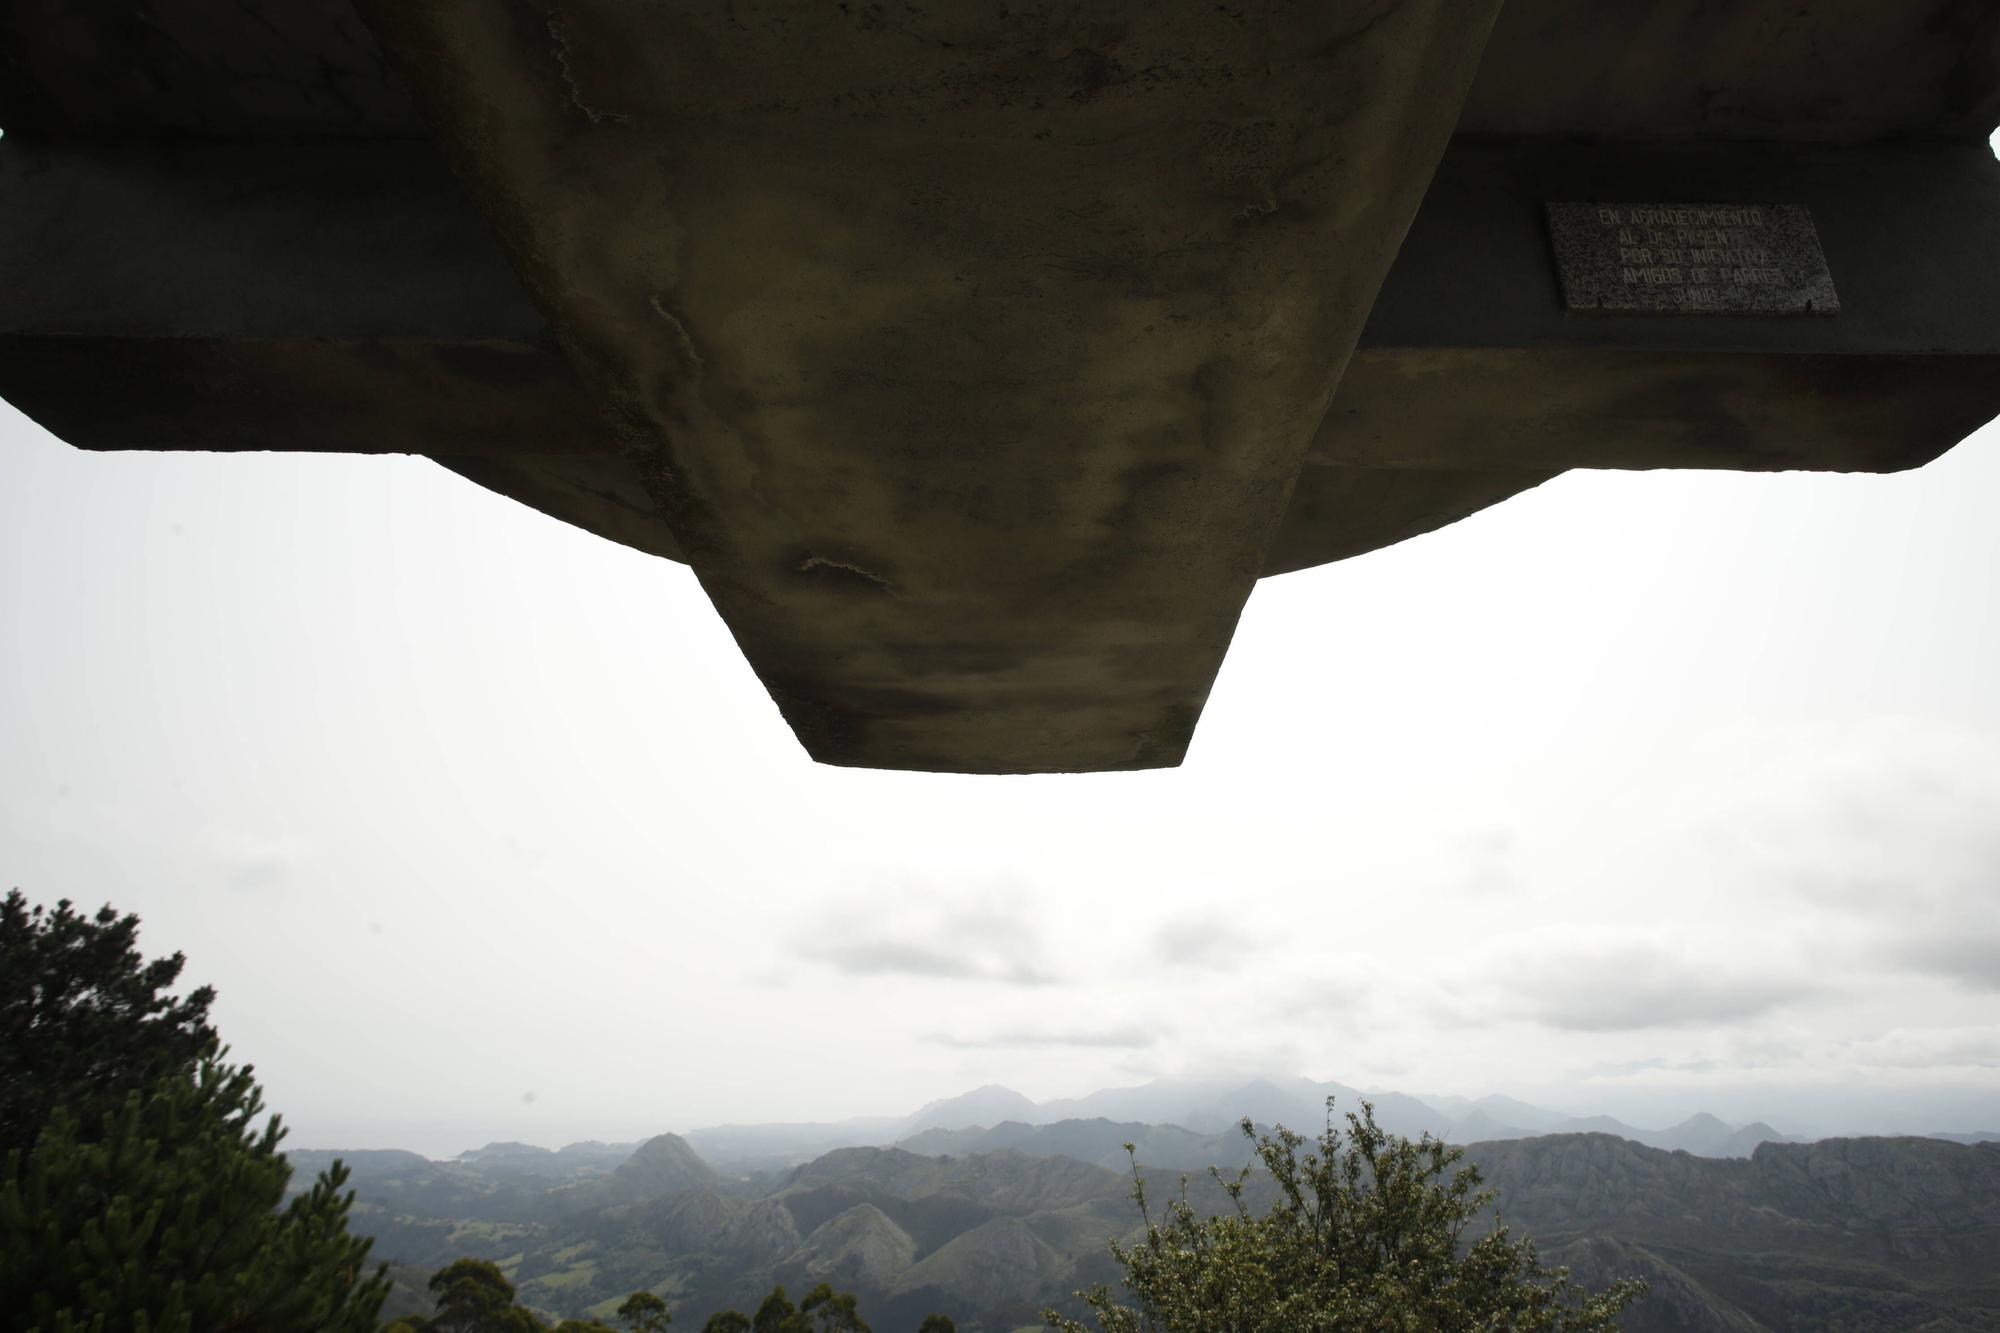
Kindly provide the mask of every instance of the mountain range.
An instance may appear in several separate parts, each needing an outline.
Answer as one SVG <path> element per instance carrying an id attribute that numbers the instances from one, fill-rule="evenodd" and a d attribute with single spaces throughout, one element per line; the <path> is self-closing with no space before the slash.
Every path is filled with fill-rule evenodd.
<path id="1" fill-rule="evenodd" d="M 822 1280 L 854 1292 L 879 1333 L 912 1328 L 932 1310 L 953 1315 L 962 1333 L 1038 1328 L 1045 1304 L 1073 1309 L 1076 1289 L 1118 1279 L 1106 1242 L 1138 1230 L 1129 1174 L 1096 1159 L 1125 1158 L 1112 1137 L 1130 1138 L 1146 1172 L 1176 1176 L 1231 1139 L 1173 1126 L 1097 1119 L 916 1132 L 909 1147 L 842 1147 L 772 1176 L 733 1174 L 703 1160 L 686 1138 L 666 1133 L 634 1146 L 607 1170 L 618 1145 L 578 1145 L 552 1153 L 499 1144 L 441 1163 L 403 1152 L 340 1154 L 353 1167 L 354 1228 L 376 1237 L 376 1257 L 399 1261 L 398 1309 L 420 1309 L 426 1273 L 462 1254 L 495 1260 L 519 1286 L 523 1300 L 550 1315 L 608 1315 L 628 1292 L 644 1287 L 666 1295 L 678 1326 L 697 1327 L 720 1307 L 751 1308 L 774 1281 L 797 1291 Z M 1498 1194 L 1498 1215 L 1593 1287 L 1627 1274 L 1646 1277 L 1653 1289 L 1622 1321 L 1627 1333 L 1756 1333 L 1781 1330 L 2000 1330 L 2000 1146 L 1917 1138 L 1837 1139 L 1808 1144 L 1765 1142 L 1749 1158 L 1704 1158 L 1599 1133 L 1561 1133 L 1470 1145 L 1468 1155 Z M 300 1189 L 336 1154 L 291 1152 Z M 1198 1209 L 1223 1207 L 1219 1190 L 1197 1174 L 1189 1192 Z M 1253 1176 L 1249 1200 L 1261 1208 L 1269 1190 Z"/>
<path id="2" fill-rule="evenodd" d="M 1264 1079 L 1164 1079 L 1137 1086 L 1103 1089 L 1081 1097 L 1036 1102 L 1011 1089 L 993 1084 L 929 1103 L 904 1117 L 871 1117 L 839 1122 L 715 1126 L 688 1131 L 686 1140 L 707 1160 L 726 1171 L 754 1173 L 781 1170 L 841 1147 L 905 1144 L 926 1151 L 971 1151 L 976 1140 L 963 1135 L 976 1128 L 986 1135 L 986 1147 L 1013 1146 L 1023 1130 L 1073 1122 L 1103 1121 L 1183 1131 L 1202 1140 L 1231 1139 L 1244 1117 L 1262 1126 L 1280 1124 L 1311 1135 L 1325 1124 L 1327 1098 L 1334 1098 L 1337 1115 L 1368 1099 L 1382 1128 L 1411 1137 L 1426 1133 L 1459 1144 L 1559 1133 L 1606 1133 L 1654 1147 L 1713 1157 L 1745 1157 L 1760 1143 L 1792 1141 L 1767 1123 L 1732 1125 L 1704 1112 L 1663 1130 L 1636 1127 L 1607 1116 L 1575 1117 L 1500 1095 L 1475 1099 L 1419 1097 L 1392 1091 L 1366 1092 L 1332 1080 Z M 1178 1151 L 1163 1140 L 1158 1146 L 1178 1163 Z M 1104 1154 L 1094 1152 L 1084 1160 L 1101 1161 Z"/>
<path id="3" fill-rule="evenodd" d="M 463 1254 L 500 1262 L 528 1301 L 549 1315 L 605 1314 L 641 1286 L 667 1294 L 679 1324 L 699 1325 L 713 1309 L 751 1308 L 774 1281 L 803 1290 L 822 1280 L 856 1292 L 874 1328 L 890 1333 L 934 1310 L 952 1314 L 966 1333 L 1039 1327 L 1044 1305 L 1073 1308 L 1076 1289 L 1118 1279 L 1106 1242 L 1135 1233 L 1130 1172 L 1188 1178 L 1195 1201 L 1222 1206 L 1206 1168 L 1232 1171 L 1253 1163 L 1242 1120 L 1312 1133 L 1366 1099 L 1383 1129 L 1463 1144 L 1498 1192 L 1501 1215 L 1595 1287 L 1627 1274 L 1647 1277 L 1653 1292 L 1623 1323 L 1633 1333 L 1844 1327 L 1855 1329 L 2000 1329 L 2000 1145 L 1990 1133 L 1796 1143 L 1763 1122 L 1735 1126 L 1705 1113 L 1654 1131 L 1603 1116 L 1577 1117 L 1508 1097 L 1422 1097 L 1304 1079 L 1176 1079 L 1041 1102 L 995 1084 L 929 1103 L 909 1114 L 817 1123 L 718 1126 L 631 1143 L 580 1142 L 556 1149 L 495 1142 L 442 1162 L 402 1151 L 290 1152 L 300 1189 L 337 1154 L 353 1169 L 354 1228 L 376 1237 L 375 1255 L 396 1262 L 399 1287 L 390 1311 L 423 1309 L 427 1272 Z"/>

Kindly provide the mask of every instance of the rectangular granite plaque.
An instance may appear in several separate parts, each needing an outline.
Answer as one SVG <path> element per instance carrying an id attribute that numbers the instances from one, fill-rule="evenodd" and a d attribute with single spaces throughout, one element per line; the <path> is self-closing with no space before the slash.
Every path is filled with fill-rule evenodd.
<path id="1" fill-rule="evenodd" d="M 1803 205 L 1761 205 L 1550 202 L 1545 206 L 1565 303 L 1572 311 L 1774 315 L 1831 315 L 1839 313 L 1838 297 L 1810 215 Z"/>

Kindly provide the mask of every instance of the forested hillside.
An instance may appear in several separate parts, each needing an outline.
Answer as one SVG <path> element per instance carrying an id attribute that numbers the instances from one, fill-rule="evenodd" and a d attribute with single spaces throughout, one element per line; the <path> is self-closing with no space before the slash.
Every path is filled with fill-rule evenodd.
<path id="1" fill-rule="evenodd" d="M 776 1281 L 798 1291 L 823 1280 L 855 1292 L 877 1330 L 913 1327 L 926 1311 L 950 1310 L 963 1331 L 1039 1326 L 1038 1309 L 1095 1282 L 1118 1279 L 1105 1242 L 1137 1230 L 1120 1141 L 1134 1141 L 1157 1190 L 1198 1165 L 1205 1146 L 1224 1167 L 1245 1161 L 1244 1139 L 1131 1123 L 1077 1121 L 1048 1126 L 924 1132 L 904 1148 L 843 1147 L 772 1179 L 728 1175 L 710 1168 L 678 1135 L 659 1135 L 607 1168 L 608 1149 L 542 1154 L 487 1149 L 442 1163 L 399 1152 L 347 1154 L 360 1195 L 354 1226 L 378 1237 L 377 1255 L 428 1268 L 465 1254 L 496 1260 L 520 1288 L 522 1301 L 554 1313 L 607 1315 L 626 1293 L 644 1287 L 667 1294 L 678 1325 L 698 1328 L 711 1310 L 750 1304 Z M 1762 1145 L 1750 1159 L 1706 1159 L 1600 1134 L 1560 1134 L 1473 1145 L 1468 1154 L 1499 1192 L 1499 1215 L 1593 1287 L 1636 1274 L 1653 1288 L 1624 1318 L 1632 1331 L 2000 1329 L 2000 1147 L 1901 1137 Z M 1203 1207 L 1221 1207 L 1221 1193 L 1198 1176 L 1191 1196 Z M 303 1177 L 333 1154 L 293 1153 Z M 1253 1177 L 1249 1200 L 1262 1207 L 1267 1190 Z M 971 1147 L 973 1151 L 917 1152 L 918 1147 Z"/>
<path id="2" fill-rule="evenodd" d="M 1971 1146 L 1924 1138 L 1833 1139 L 1809 1144 L 1766 1144 L 1748 1161 L 1717 1161 L 1660 1152 L 1608 1136 L 1588 1134 L 1479 1145 L 1470 1152 L 1500 1196 L 1500 1212 L 1509 1224 L 1538 1236 L 1548 1252 L 1588 1282 L 1631 1274 L 1647 1278 L 1653 1289 L 1625 1318 L 1633 1333 L 1688 1329 L 1948 1330 L 2000 1328 L 2000 1143 Z"/>

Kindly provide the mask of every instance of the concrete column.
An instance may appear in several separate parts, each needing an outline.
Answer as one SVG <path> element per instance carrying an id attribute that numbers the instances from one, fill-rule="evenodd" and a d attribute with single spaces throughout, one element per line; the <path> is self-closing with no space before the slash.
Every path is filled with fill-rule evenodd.
<path id="1" fill-rule="evenodd" d="M 1020 773 L 1178 764 L 1338 376 L 1454 124 L 1499 0 L 1325 0 L 1232 8 L 1206 0 L 1150 6 L 636 6 L 601 0 L 549 5 L 386 1 L 359 6 L 402 72 L 584 378 L 612 407 L 682 550 L 809 752 L 824 763 Z"/>

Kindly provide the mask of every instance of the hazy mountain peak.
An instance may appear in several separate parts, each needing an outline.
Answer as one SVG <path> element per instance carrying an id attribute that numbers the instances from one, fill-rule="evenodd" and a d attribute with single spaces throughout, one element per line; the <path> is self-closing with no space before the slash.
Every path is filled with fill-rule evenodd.
<path id="1" fill-rule="evenodd" d="M 862 1201 L 818 1226 L 785 1262 L 809 1282 L 828 1281 L 843 1287 L 886 1286 L 914 1264 L 918 1244 L 907 1232 L 872 1203 Z"/>
<path id="2" fill-rule="evenodd" d="M 1490 1094 L 1476 1099 L 1473 1104 L 1475 1112 L 1483 1112 L 1496 1123 L 1514 1127 L 1527 1132 L 1544 1132 L 1552 1130 L 1570 1120 L 1568 1115 L 1500 1094 Z"/>
<path id="3" fill-rule="evenodd" d="M 1045 1118 L 1038 1104 L 1018 1092 L 994 1083 L 980 1087 L 957 1096 L 928 1103 L 911 1117 L 902 1130 L 907 1135 L 931 1128 L 952 1130 L 994 1125 L 1010 1120 L 1038 1124 Z"/>
<path id="4" fill-rule="evenodd" d="M 645 1140 L 607 1175 L 556 1191 L 555 1197 L 568 1208 L 593 1208 L 641 1202 L 692 1190 L 714 1190 L 724 1179 L 678 1134 L 664 1133 Z"/>
<path id="5" fill-rule="evenodd" d="M 1154 1134 L 1171 1127 L 1205 1138 L 1231 1137 L 1223 1157 L 1240 1157 L 1234 1138 L 1243 1117 L 1264 1130 L 1279 1124 L 1312 1137 L 1325 1125 L 1327 1097 L 1334 1098 L 1334 1128 L 1364 1100 L 1371 1104 L 1380 1128 L 1412 1139 L 1426 1133 L 1458 1144 L 1554 1133 L 1604 1132 L 1652 1146 L 1712 1157 L 1747 1157 L 1761 1141 L 1786 1141 L 1787 1137 L 1761 1121 L 1738 1129 L 1705 1110 L 1666 1130 L 1643 1130 L 1609 1115 L 1577 1116 L 1502 1094 L 1416 1096 L 1378 1087 L 1364 1091 L 1340 1082 L 1251 1070 L 1186 1077 L 1164 1077 L 1039 1103 L 1002 1084 L 986 1084 L 949 1098 L 934 1099 L 909 1116 L 853 1119 L 835 1124 L 777 1124 L 712 1127 L 688 1135 L 706 1157 L 732 1173 L 786 1171 L 836 1148 L 897 1143 L 923 1155 L 963 1155 L 1012 1146 L 1071 1155 L 1119 1169 L 1122 1139 L 1103 1149 L 1081 1124 L 1095 1120 L 1148 1127 Z M 1180 1160 L 1186 1145 L 1154 1143 L 1161 1160 Z"/>
<path id="6" fill-rule="evenodd" d="M 1510 1140 L 1528 1136 L 1531 1131 L 1499 1119 L 1485 1106 L 1475 1104 L 1471 1112 L 1454 1125 L 1449 1135 L 1450 1141 L 1463 1143 Z"/>
<path id="7" fill-rule="evenodd" d="M 477 1161 L 512 1158 L 552 1156 L 548 1148 L 517 1141 L 494 1141 L 477 1148 L 467 1150 L 459 1154 L 459 1160 Z"/>
<path id="8" fill-rule="evenodd" d="M 703 1175 L 714 1175 L 713 1171 L 687 1141 L 678 1134 L 669 1132 L 657 1135 L 640 1143 L 625 1162 L 618 1168 L 618 1172 L 652 1170 L 669 1167 Z"/>

